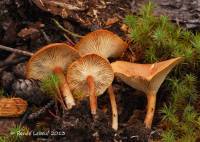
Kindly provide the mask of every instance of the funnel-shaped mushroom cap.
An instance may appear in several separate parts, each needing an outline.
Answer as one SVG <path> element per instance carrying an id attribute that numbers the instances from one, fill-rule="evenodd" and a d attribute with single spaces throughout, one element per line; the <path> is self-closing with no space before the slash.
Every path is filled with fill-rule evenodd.
<path id="1" fill-rule="evenodd" d="M 53 73 L 54 69 L 57 67 L 61 68 L 65 73 L 67 68 L 73 61 L 74 61 L 79 58 L 79 54 L 78 51 L 64 43 L 53 43 L 55 44 L 50 44 L 42 48 L 33 55 L 29 61 L 27 65 L 27 73 L 26 71 L 27 78 L 32 78 L 36 79 L 41 80 L 48 76 L 51 73 Z"/>
<path id="2" fill-rule="evenodd" d="M 120 77 L 124 82 L 134 88 L 144 92 L 147 93 L 150 91 L 154 91 L 156 94 L 157 92 L 164 80 L 167 75 L 175 65 L 182 61 L 182 58 L 180 57 L 176 58 L 152 64 L 139 64 L 122 61 L 117 61 L 112 63 L 111 65 L 116 76 Z"/>
<path id="3" fill-rule="evenodd" d="M 89 54 L 85 56 L 84 56 L 73 63 L 72 63 L 68 69 L 67 76 L 67 80 L 70 88 L 75 96 L 76 97 L 80 97 L 79 94 L 86 96 L 89 96 L 89 90 L 87 82 L 87 78 L 88 76 L 92 76 L 94 80 L 96 92 L 97 95 L 100 95 L 104 93 L 106 89 L 110 86 L 114 78 L 114 74 L 111 66 L 107 60 L 95 54 Z"/>
<path id="4" fill-rule="evenodd" d="M 114 57 L 119 57 L 125 50 L 127 46 L 128 46 L 126 42 L 123 41 L 120 37 L 113 33 L 109 31 L 105 30 L 99 30 L 92 32 L 83 37 L 76 45 L 75 47 L 79 50 L 79 53 L 83 56 L 87 54 L 91 54 L 92 53 L 97 54 L 105 58 Z"/>

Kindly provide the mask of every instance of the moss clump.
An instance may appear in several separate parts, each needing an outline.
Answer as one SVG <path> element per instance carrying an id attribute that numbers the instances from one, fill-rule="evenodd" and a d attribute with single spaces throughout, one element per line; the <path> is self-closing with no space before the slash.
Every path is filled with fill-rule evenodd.
<path id="1" fill-rule="evenodd" d="M 56 75 L 52 74 L 50 74 L 47 78 L 43 79 L 41 83 L 41 89 L 45 92 L 47 92 L 45 93 L 51 96 L 57 96 L 55 95 L 59 92 L 57 92 L 59 89 L 59 79 Z"/>
<path id="2" fill-rule="evenodd" d="M 26 139 L 29 134 L 29 129 L 27 127 L 23 126 L 20 126 L 18 125 L 10 129 L 10 134 L 3 136 L 0 137 L 0 142 L 22 142 L 26 141 Z M 24 135 L 21 135 L 22 134 Z"/>
<path id="3" fill-rule="evenodd" d="M 172 84 L 172 96 L 169 104 L 167 105 L 165 104 L 161 110 L 162 115 L 163 113 L 163 117 L 162 121 L 166 124 L 167 128 L 162 135 L 163 139 L 164 142 L 182 141 L 187 142 L 194 142 L 198 137 L 199 132 L 200 134 L 200 124 L 199 126 L 200 115 L 195 111 L 193 106 L 195 101 L 197 98 L 198 94 L 196 89 L 196 85 L 197 81 L 196 77 L 191 74 L 187 74 L 183 79 L 184 80 L 172 79 L 170 81 L 171 86 Z"/>
<path id="4" fill-rule="evenodd" d="M 181 56 L 185 57 L 188 62 L 189 60 L 191 64 L 192 63 L 194 55 L 199 60 L 200 56 L 196 56 L 199 55 L 200 43 L 200 35 L 198 34 L 194 34 L 191 32 L 178 26 L 171 23 L 168 17 L 163 15 L 159 17 L 154 16 L 153 14 L 153 10 L 154 6 L 152 3 L 148 3 L 142 7 L 138 15 L 127 15 L 125 19 L 125 22 L 129 27 L 130 34 L 129 34 L 133 44 L 136 45 L 135 48 L 140 47 L 144 48 L 145 52 L 145 54 L 144 61 L 148 63 L 152 63 L 157 61 L 160 60 L 173 57 Z"/>

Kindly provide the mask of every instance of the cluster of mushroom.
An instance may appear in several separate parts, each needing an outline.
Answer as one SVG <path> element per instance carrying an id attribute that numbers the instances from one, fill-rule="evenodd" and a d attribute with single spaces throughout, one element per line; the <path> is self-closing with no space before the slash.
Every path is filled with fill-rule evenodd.
<path id="1" fill-rule="evenodd" d="M 96 117 L 97 103 L 97 96 L 102 95 L 108 88 L 108 93 L 110 98 L 112 110 L 112 128 L 116 130 L 118 129 L 118 119 L 117 106 L 114 93 L 113 94 L 112 83 L 115 75 L 119 77 L 127 84 L 134 88 L 146 92 L 148 101 L 147 108 L 147 114 L 145 120 L 146 127 L 151 128 L 155 108 L 156 94 L 159 88 L 166 76 L 174 66 L 180 62 L 182 58 L 177 58 L 153 64 L 138 64 L 121 61 L 117 61 L 112 63 L 109 62 L 108 58 L 113 57 L 120 57 L 129 45 L 120 38 L 120 37 L 109 31 L 105 30 L 97 30 L 86 35 L 76 44 L 74 48 L 64 43 L 56 43 L 45 46 L 38 51 L 32 56 L 27 65 L 27 78 L 31 78 L 41 80 L 45 78 L 50 74 L 53 73 L 59 77 L 59 87 L 64 103 L 69 110 L 75 105 L 75 99 L 79 99 L 89 97 L 90 102 L 91 114 Z"/>

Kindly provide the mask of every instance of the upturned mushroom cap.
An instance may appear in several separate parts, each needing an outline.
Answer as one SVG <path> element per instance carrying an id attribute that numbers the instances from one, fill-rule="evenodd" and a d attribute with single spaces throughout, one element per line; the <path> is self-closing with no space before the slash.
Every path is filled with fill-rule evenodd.
<path id="1" fill-rule="evenodd" d="M 111 84 L 114 78 L 114 74 L 111 66 L 107 60 L 95 54 L 88 54 L 79 59 L 73 63 L 72 63 L 68 69 L 67 76 L 67 80 L 70 88 L 75 96 L 75 97 L 79 97 L 81 98 L 83 97 L 79 95 L 89 96 L 89 90 L 87 82 L 87 78 L 88 76 L 92 76 L 94 80 L 95 84 L 96 94 L 99 95 L 103 94 L 105 91 Z"/>
<path id="2" fill-rule="evenodd" d="M 83 37 L 75 46 L 79 51 L 80 55 L 83 56 L 87 54 L 91 54 L 92 53 L 97 54 L 105 58 L 114 57 L 119 57 L 126 49 L 128 45 L 127 43 L 123 41 L 120 37 L 113 33 L 109 31 L 105 30 L 99 30 L 92 32 Z"/>
<path id="3" fill-rule="evenodd" d="M 183 59 L 180 57 L 176 58 L 152 64 L 139 64 L 122 61 L 117 61 L 112 63 L 111 65 L 116 76 L 117 76 L 122 79 L 125 83 L 134 88 L 144 92 L 147 93 L 150 91 L 154 91 L 156 94 L 157 92 L 167 75 L 176 64 L 180 63 Z"/>
<path id="4" fill-rule="evenodd" d="M 61 68 L 65 73 L 67 69 L 70 64 L 74 61 L 80 57 L 78 51 L 68 45 L 64 43 L 53 43 L 55 44 L 50 44 L 44 47 L 39 50 L 32 56 L 27 65 L 26 72 L 27 79 L 28 78 L 32 78 L 36 79 L 41 80 L 45 78 L 51 73 L 53 73 L 54 69 L 57 67 Z"/>

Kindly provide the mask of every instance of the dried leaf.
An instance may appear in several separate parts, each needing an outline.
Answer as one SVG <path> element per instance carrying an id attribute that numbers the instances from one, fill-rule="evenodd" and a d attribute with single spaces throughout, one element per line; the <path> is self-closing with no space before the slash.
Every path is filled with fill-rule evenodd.
<path id="1" fill-rule="evenodd" d="M 24 38 L 25 38 L 32 35 L 36 33 L 39 33 L 39 30 L 31 27 L 27 28 L 25 28 L 21 30 L 18 34 L 19 37 Z"/>

